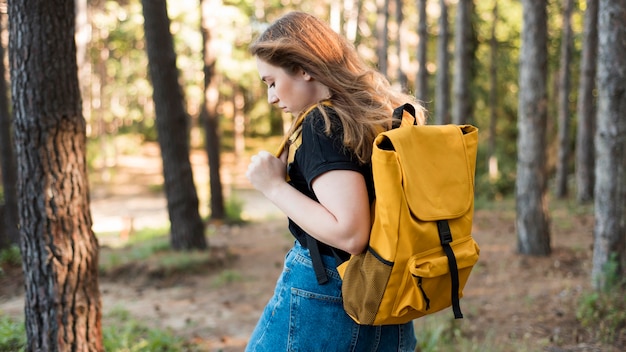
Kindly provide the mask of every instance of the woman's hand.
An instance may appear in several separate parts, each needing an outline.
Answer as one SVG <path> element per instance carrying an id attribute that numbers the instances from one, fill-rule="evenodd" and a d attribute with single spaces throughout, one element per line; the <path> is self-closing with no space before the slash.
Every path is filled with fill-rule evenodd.
<path id="1" fill-rule="evenodd" d="M 286 171 L 286 166 L 285 162 L 266 151 L 262 151 L 252 157 L 246 173 L 246 176 L 255 188 L 265 194 L 267 193 L 271 193 L 273 189 L 280 185 L 285 183 Z"/>

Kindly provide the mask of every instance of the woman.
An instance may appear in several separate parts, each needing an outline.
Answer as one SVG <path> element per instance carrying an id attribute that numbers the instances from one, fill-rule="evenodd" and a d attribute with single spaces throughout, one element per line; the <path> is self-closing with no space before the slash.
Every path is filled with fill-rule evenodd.
<path id="1" fill-rule="evenodd" d="M 383 326 L 364 326 L 356 324 L 343 310 L 341 294 L 341 279 L 336 269 L 338 262 L 366 250 L 370 228 L 370 204 L 373 199 L 373 185 L 370 161 L 374 137 L 380 132 L 390 128 L 393 108 L 408 102 L 416 104 L 419 124 L 424 122 L 424 113 L 411 96 L 394 91 L 384 76 L 368 67 L 349 43 L 326 24 L 313 16 L 300 12 L 291 12 L 280 18 L 264 31 L 249 49 L 256 59 L 261 80 L 268 85 L 268 102 L 302 120 L 301 126 L 294 124 L 288 134 L 292 141 L 299 136 L 297 149 L 287 143 L 286 152 L 277 157 L 263 150 L 252 158 L 246 175 L 253 185 L 288 216 L 290 231 L 297 240 L 285 259 L 284 269 L 277 283 L 274 294 L 267 305 L 252 335 L 246 351 L 414 351 L 416 343 L 412 323 Z"/>

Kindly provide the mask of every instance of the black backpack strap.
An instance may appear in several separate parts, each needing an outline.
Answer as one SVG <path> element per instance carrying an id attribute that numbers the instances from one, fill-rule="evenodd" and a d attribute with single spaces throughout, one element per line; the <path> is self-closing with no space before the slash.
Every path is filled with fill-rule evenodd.
<path id="1" fill-rule="evenodd" d="M 417 126 L 417 120 L 415 116 L 416 115 L 416 111 L 414 106 L 408 103 L 404 104 L 395 108 L 392 114 L 392 129 L 399 128 L 402 123 L 405 112 L 409 113 L 412 118 L 413 116 L 413 124 Z"/>
<path id="2" fill-rule="evenodd" d="M 460 307 L 459 296 L 459 280 L 457 262 L 453 251 L 450 245 L 453 239 L 447 220 L 438 220 L 437 225 L 441 244 L 448 259 L 449 268 L 451 276 L 451 294 L 452 306 L 455 318 L 456 319 L 464 318 L 463 317 Z"/>
<path id="3" fill-rule="evenodd" d="M 318 283 L 318 284 L 322 285 L 328 282 L 328 278 L 325 269 L 322 259 L 319 247 L 319 244 L 317 240 L 311 236 L 307 235 L 307 247 L 310 253 L 311 258 L 313 267 Z"/>

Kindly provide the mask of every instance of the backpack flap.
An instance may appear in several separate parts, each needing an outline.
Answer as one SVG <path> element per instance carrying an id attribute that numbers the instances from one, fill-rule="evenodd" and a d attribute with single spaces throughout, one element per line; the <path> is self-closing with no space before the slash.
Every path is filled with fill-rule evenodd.
<path id="1" fill-rule="evenodd" d="M 426 125 L 407 128 L 400 128 L 388 131 L 378 136 L 375 143 L 380 146 L 384 138 L 388 138 L 399 159 L 403 172 L 403 187 L 413 216 L 423 221 L 432 221 L 457 218 L 467 213 L 473 205 L 473 196 L 475 165 L 475 159 L 477 144 L 477 128 L 467 125 L 463 126 L 449 125 L 440 126 Z"/>

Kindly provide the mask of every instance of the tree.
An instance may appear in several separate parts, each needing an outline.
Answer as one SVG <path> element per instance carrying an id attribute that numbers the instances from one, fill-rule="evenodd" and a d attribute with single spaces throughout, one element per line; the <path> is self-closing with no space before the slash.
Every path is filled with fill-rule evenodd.
<path id="1" fill-rule="evenodd" d="M 82 113 L 81 100 L 77 74 L 75 31 L 75 0 L 14 0 L 8 2 L 9 24 L 9 53 L 12 99 L 15 118 L 15 140 L 18 171 L 18 207 L 20 215 L 20 243 L 25 281 L 25 322 L 27 337 L 26 351 L 103 351 L 101 324 L 101 304 L 98 286 L 98 242 L 92 230 L 86 163 L 86 123 Z"/>
<path id="2" fill-rule="evenodd" d="M 474 57 L 472 48 L 473 38 L 473 29 L 471 21 L 471 14 L 473 10 L 473 4 L 472 0 L 459 0 L 456 12 L 455 35 L 455 55 L 454 66 L 455 64 L 453 90 L 455 98 L 452 115 L 452 122 L 456 124 L 465 124 L 471 120 L 472 110 L 470 87 L 472 77 L 472 61 Z"/>
<path id="3" fill-rule="evenodd" d="M 406 74 L 404 73 L 403 60 L 404 48 L 402 28 L 403 28 L 403 0 L 395 0 L 395 6 L 396 14 L 395 12 L 396 26 L 396 43 L 397 65 L 397 80 L 402 91 L 406 93 L 408 92 L 408 80 Z"/>
<path id="4" fill-rule="evenodd" d="M 389 16 L 389 0 L 377 0 L 376 3 L 377 8 L 376 25 L 376 50 L 378 61 L 378 70 L 384 75 L 388 77 L 388 66 L 387 68 L 388 54 L 387 52 L 389 44 L 388 28 Z"/>
<path id="5" fill-rule="evenodd" d="M 546 84 L 547 70 L 547 24 L 546 3 L 541 1 L 522 0 L 523 10 L 522 43 L 520 53 L 518 120 L 518 151 L 516 191 L 516 220 L 518 239 L 518 252 L 523 254 L 542 255 L 549 255 L 551 250 L 550 245 L 550 232 L 545 195 L 547 182 L 545 152 L 546 148 L 547 100 Z"/>
<path id="6" fill-rule="evenodd" d="M 437 47 L 437 68 L 436 77 L 435 100 L 435 116 L 436 124 L 446 124 L 451 122 L 449 110 L 450 101 L 449 76 L 449 53 L 448 48 L 449 40 L 447 0 L 440 0 L 440 9 L 441 13 L 439 19 L 439 33 Z"/>
<path id="7" fill-rule="evenodd" d="M 570 150 L 570 111 L 569 107 L 570 83 L 570 69 L 572 58 L 573 34 L 571 23 L 571 19 L 574 6 L 573 0 L 565 0 L 565 4 L 563 14 L 563 23 L 560 59 L 560 65 L 558 87 L 558 119 L 559 123 L 558 128 L 558 143 L 559 147 L 558 152 L 556 178 L 556 196 L 560 198 L 565 198 L 568 194 L 568 186 Z"/>
<path id="8" fill-rule="evenodd" d="M 596 115 L 594 94 L 596 75 L 598 40 L 597 24 L 598 20 L 598 0 L 587 0 L 584 18 L 584 33 L 580 80 L 578 93 L 577 112 L 576 157 L 576 171 L 577 199 L 581 204 L 593 200 L 595 156 L 594 140 Z"/>
<path id="9" fill-rule="evenodd" d="M 7 95 L 7 87 L 5 79 L 5 67 L 3 63 L 0 67 L 0 169 L 2 176 L 2 180 L 4 199 L 4 204 L 0 204 L 0 237 L 0 249 L 6 248 L 14 244 L 19 244 L 18 219 L 18 205 L 16 188 L 17 184 L 16 163 L 13 145 L 11 115 L 9 111 L 9 103 Z M 0 57 L 4 58 L 4 49 L 0 43 Z"/>
<path id="10" fill-rule="evenodd" d="M 212 33 L 217 29 L 216 20 L 222 0 L 200 0 L 201 14 L 201 29 L 203 40 L 204 78 L 204 98 L 200 115 L 204 124 L 205 138 L 205 146 L 208 156 L 210 179 L 210 200 L 211 218 L 214 220 L 224 220 L 225 214 L 223 191 L 220 175 L 220 156 L 219 123 L 217 110 L 218 106 L 219 94 L 215 67 L 216 63 L 215 45 L 212 45 Z"/>
<path id="11" fill-rule="evenodd" d="M 427 47 L 428 39 L 426 10 L 427 0 L 417 0 L 418 13 L 419 17 L 418 26 L 417 30 L 419 39 L 417 50 L 417 59 L 419 67 L 418 69 L 416 81 L 416 98 L 424 104 L 428 98 L 428 82 L 427 59 Z"/>
<path id="12" fill-rule="evenodd" d="M 189 154 L 189 117 L 185 110 L 183 93 L 178 81 L 178 73 L 172 35 L 169 28 L 170 24 L 165 0 L 142 0 L 146 46 L 148 56 L 150 77 L 152 82 L 159 144 L 161 149 L 167 204 L 171 225 L 171 247 L 176 250 L 207 249 L 207 243 L 204 233 L 204 225 L 200 216 L 198 207 L 199 203 L 193 177 Z"/>
<path id="13" fill-rule="evenodd" d="M 489 75 L 490 79 L 489 96 L 490 117 L 489 121 L 488 148 L 488 170 L 489 178 L 492 182 L 497 179 L 499 175 L 498 166 L 498 159 L 496 153 L 496 133 L 498 101 L 498 81 L 497 70 L 498 66 L 497 61 L 498 43 L 496 35 L 496 30 L 499 16 L 498 13 L 498 1 L 496 0 L 492 10 L 492 21 L 490 44 L 490 60 Z"/>
<path id="14" fill-rule="evenodd" d="M 606 267 L 613 255 L 617 266 L 616 277 L 621 277 L 626 270 L 626 197 L 626 137 L 626 56 L 626 24 L 623 20 L 626 16 L 626 3 L 622 0 L 600 0 L 599 5 L 598 32 L 599 43 L 598 50 L 597 82 L 598 92 L 598 122 L 595 138 L 596 155 L 595 212 L 594 245 L 592 275 L 594 287 L 601 290 L 608 281 Z"/>

